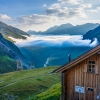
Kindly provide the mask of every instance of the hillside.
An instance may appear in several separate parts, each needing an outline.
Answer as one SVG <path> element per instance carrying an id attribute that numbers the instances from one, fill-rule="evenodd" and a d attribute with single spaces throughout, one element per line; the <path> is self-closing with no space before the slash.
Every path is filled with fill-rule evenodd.
<path id="1" fill-rule="evenodd" d="M 87 32 L 83 37 L 83 39 L 87 39 L 94 40 L 92 39 L 97 38 L 100 43 L 100 25 L 94 29 Z"/>
<path id="2" fill-rule="evenodd" d="M 16 70 L 16 65 L 17 67 L 16 62 L 15 60 L 10 58 L 11 57 L 4 56 L 0 56 L 0 74 L 3 73 L 11 72 Z"/>
<path id="3" fill-rule="evenodd" d="M 22 39 L 20 38 L 25 39 L 27 38 L 24 36 L 22 35 L 24 35 L 28 36 L 29 35 L 25 32 L 21 30 L 14 27 L 8 25 L 0 21 L 0 32 L 5 38 L 9 40 L 9 36 L 12 37 Z"/>
<path id="4" fill-rule="evenodd" d="M 28 46 L 24 47 L 21 47 L 20 49 L 24 56 L 29 60 L 33 62 L 34 62 L 35 68 L 37 68 L 45 66 L 60 66 L 68 62 L 68 54 L 71 54 L 71 60 L 72 60 L 77 57 L 84 53 L 90 49 L 91 49 L 91 47 L 85 46 L 79 46 L 81 47 L 77 46 L 63 47 L 49 47 L 33 46 Z"/>
<path id="5" fill-rule="evenodd" d="M 74 25 L 68 24 L 63 24 L 59 26 L 55 26 L 48 29 L 47 31 L 43 32 L 37 32 L 33 31 L 33 35 L 83 35 L 88 32 L 88 31 L 93 29 L 97 27 L 98 26 L 99 26 L 98 22 L 97 24 L 89 23 L 85 23 L 87 24 L 72 26 Z M 32 36 L 32 32 L 31 30 L 31 34 Z"/>
<path id="6" fill-rule="evenodd" d="M 24 60 L 22 61 L 26 60 L 24 56 L 22 54 L 17 46 L 13 43 L 3 38 L 2 34 L 0 32 L 0 73 L 6 73 L 4 72 L 14 71 L 16 68 L 16 60 Z"/>
<path id="7" fill-rule="evenodd" d="M 50 74 L 50 72 L 51 72 L 56 68 L 58 67 L 46 67 L 48 68 L 43 68 L 31 70 L 27 70 L 23 71 L 15 72 L 5 74 L 1 74 L 0 77 L 0 96 L 3 95 L 2 98 L 4 98 L 6 94 L 9 98 L 11 94 L 12 95 L 14 96 L 12 97 L 17 99 L 15 100 L 26 100 L 30 98 L 34 98 L 37 95 L 43 92 L 51 87 L 55 84 L 60 82 L 60 75 L 58 74 Z"/>

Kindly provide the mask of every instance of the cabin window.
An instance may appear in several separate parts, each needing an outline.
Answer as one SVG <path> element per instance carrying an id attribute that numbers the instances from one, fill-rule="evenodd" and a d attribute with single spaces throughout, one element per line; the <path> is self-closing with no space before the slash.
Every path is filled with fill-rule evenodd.
<path id="1" fill-rule="evenodd" d="M 94 92 L 94 90 L 95 89 L 91 88 L 86 89 L 91 92 Z"/>
<path id="2" fill-rule="evenodd" d="M 89 61 L 88 64 L 88 73 L 95 73 L 95 61 Z"/>

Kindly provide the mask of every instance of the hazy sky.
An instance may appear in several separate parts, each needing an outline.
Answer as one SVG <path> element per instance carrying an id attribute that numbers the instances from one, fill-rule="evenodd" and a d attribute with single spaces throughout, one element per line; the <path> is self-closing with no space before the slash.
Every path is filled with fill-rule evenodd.
<path id="1" fill-rule="evenodd" d="M 65 23 L 70 23 L 74 25 L 78 24 L 89 23 L 87 22 L 96 23 L 100 23 L 100 0 L 0 0 L 0 21 L 4 22 L 8 24 L 16 27 L 21 29 L 25 31 L 32 30 L 39 31 L 43 31 L 50 27 L 55 25 L 59 25 Z"/>

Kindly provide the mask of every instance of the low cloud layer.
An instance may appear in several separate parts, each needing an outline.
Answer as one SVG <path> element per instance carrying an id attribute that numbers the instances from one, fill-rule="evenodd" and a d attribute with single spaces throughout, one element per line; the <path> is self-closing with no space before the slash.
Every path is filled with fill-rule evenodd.
<path id="1" fill-rule="evenodd" d="M 78 46 L 95 46 L 99 43 L 98 42 L 96 38 L 90 45 L 91 40 L 82 40 L 82 36 L 55 36 L 57 37 L 53 36 L 30 36 L 32 37 L 27 37 L 27 40 L 24 40 L 16 39 L 9 37 L 15 41 L 17 42 L 15 44 L 20 47 L 33 46 L 35 47 L 36 46 L 42 47 L 40 46 L 45 47 L 63 47 Z"/>

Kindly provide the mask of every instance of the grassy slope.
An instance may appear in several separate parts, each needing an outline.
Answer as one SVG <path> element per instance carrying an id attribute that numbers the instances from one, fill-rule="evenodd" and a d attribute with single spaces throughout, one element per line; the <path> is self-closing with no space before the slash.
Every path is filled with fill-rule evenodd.
<path id="1" fill-rule="evenodd" d="M 34 99 L 31 100 L 59 100 L 59 99 L 61 95 L 61 83 L 58 83 L 54 85 L 50 88 L 44 92 L 40 94 L 39 94 L 32 98 Z"/>
<path id="2" fill-rule="evenodd" d="M 0 75 L 0 95 L 2 95 L 4 93 L 9 93 L 7 94 L 11 95 L 9 94 L 18 95 L 19 99 L 22 100 L 30 96 L 31 97 L 35 96 L 36 95 L 43 92 L 53 85 L 59 82 L 60 82 L 60 75 L 58 74 L 53 74 L 55 75 L 48 74 L 52 71 L 57 67 L 49 67 L 47 68 L 43 68 L 31 70 L 22 71 L 9 73 Z"/>
<path id="3" fill-rule="evenodd" d="M 12 71 L 14 71 L 16 68 L 16 62 L 12 59 L 6 56 L 0 56 L 0 73 L 6 73 Z M 12 68 L 12 66 L 13 66 L 13 67 Z"/>

